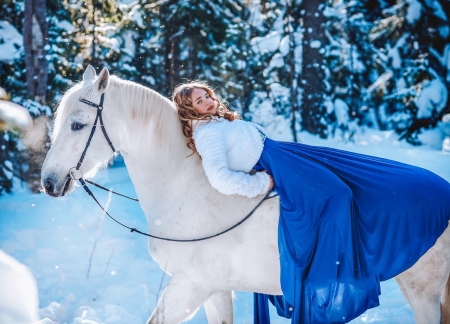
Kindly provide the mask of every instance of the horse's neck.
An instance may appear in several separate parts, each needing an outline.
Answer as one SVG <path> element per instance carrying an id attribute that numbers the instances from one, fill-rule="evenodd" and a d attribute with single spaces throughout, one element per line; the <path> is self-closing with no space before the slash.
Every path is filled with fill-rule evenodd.
<path id="1" fill-rule="evenodd" d="M 121 153 L 123 157 L 134 186 L 144 210 L 148 208 L 158 212 L 157 208 L 165 208 L 161 206 L 172 203 L 176 192 L 182 187 L 186 188 L 189 184 L 190 178 L 199 173 L 198 157 L 194 156 L 186 158 L 191 153 L 186 146 L 186 139 L 182 133 L 181 126 L 175 111 L 170 112 L 175 115 L 162 121 L 149 118 L 148 123 L 144 123 L 140 120 L 131 118 L 128 110 L 132 107 L 127 107 L 124 111 L 118 112 L 118 129 L 122 129 L 118 133 Z M 170 109 L 170 107 L 159 107 L 163 109 Z M 159 136 L 154 136 L 157 131 Z M 162 128 L 160 122 L 164 123 Z"/>
<path id="2" fill-rule="evenodd" d="M 234 196 L 224 196 L 210 186 L 202 167 L 200 158 L 197 154 L 191 155 L 192 151 L 187 148 L 186 143 L 178 117 L 165 119 L 165 121 L 150 119 L 148 124 L 142 123 L 129 117 L 129 112 L 118 112 L 115 124 L 119 130 L 115 140 L 120 141 L 120 148 L 142 208 L 147 217 L 152 234 L 166 237 L 185 238 L 201 237 L 213 234 L 239 221 L 253 206 L 254 202 L 243 197 Z M 152 139 L 157 131 L 164 132 L 159 134 L 163 142 Z M 122 107 L 126 107 L 124 102 Z"/>

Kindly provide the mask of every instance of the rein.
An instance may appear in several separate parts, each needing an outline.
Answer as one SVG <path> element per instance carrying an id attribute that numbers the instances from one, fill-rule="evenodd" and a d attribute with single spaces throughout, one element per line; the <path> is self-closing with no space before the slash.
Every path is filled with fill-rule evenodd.
<path id="1" fill-rule="evenodd" d="M 93 182 L 88 180 L 84 180 L 81 173 L 80 168 L 96 129 L 98 121 L 100 121 L 100 125 L 105 138 L 114 153 L 117 153 L 109 138 L 103 123 L 102 115 L 104 98 L 104 92 L 100 99 L 100 103 L 96 104 L 83 98 L 78 100 L 97 109 L 97 114 L 86 145 L 78 162 L 76 167 L 71 168 L 69 171 L 69 177 L 75 181 L 79 181 L 84 189 L 94 200 L 103 211 L 114 221 L 120 225 L 130 230 L 130 231 L 156 239 L 174 242 L 195 242 L 210 239 L 219 236 L 228 232 L 240 225 L 248 219 L 264 201 L 277 196 L 278 195 L 269 196 L 271 192 L 270 190 L 261 201 L 241 220 L 232 226 L 223 231 L 220 232 L 213 235 L 192 239 L 175 239 L 156 236 L 143 232 L 135 228 L 130 227 L 122 223 L 109 214 L 98 201 L 92 192 L 87 186 L 86 182 L 87 182 L 102 189 L 129 199 L 136 201 L 139 199 L 129 197 L 115 192 Z"/>

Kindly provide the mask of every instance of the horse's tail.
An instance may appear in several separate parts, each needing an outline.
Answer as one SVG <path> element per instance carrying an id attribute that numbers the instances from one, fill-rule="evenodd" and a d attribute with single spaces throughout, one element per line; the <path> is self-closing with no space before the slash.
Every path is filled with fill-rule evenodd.
<path id="1" fill-rule="evenodd" d="M 441 305 L 441 324 L 450 324 L 450 274 L 447 280 L 447 282 L 443 292 L 442 299 L 443 299 Z"/>

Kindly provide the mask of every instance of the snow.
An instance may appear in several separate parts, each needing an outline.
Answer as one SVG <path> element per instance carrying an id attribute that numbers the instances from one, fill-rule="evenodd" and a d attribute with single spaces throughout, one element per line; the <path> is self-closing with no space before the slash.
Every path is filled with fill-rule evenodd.
<path id="1" fill-rule="evenodd" d="M 310 47 L 313 48 L 320 48 L 321 46 L 321 42 L 318 40 L 311 40 L 310 43 Z"/>
<path id="2" fill-rule="evenodd" d="M 136 45 L 133 39 L 136 38 L 136 33 L 133 31 L 128 30 L 122 33 L 122 35 L 123 42 L 122 43 L 122 52 L 126 53 L 127 54 L 131 57 L 133 58 L 135 55 L 136 49 Z"/>
<path id="3" fill-rule="evenodd" d="M 422 12 L 423 8 L 419 1 L 415 0 L 408 0 L 407 3 L 408 3 L 408 7 L 406 15 L 406 20 L 407 18 L 408 23 L 413 24 L 420 19 Z"/>
<path id="4" fill-rule="evenodd" d="M 404 35 L 399 38 L 393 47 L 392 48 L 389 44 L 387 45 L 388 55 L 392 60 L 391 66 L 395 69 L 400 69 L 402 64 L 401 54 L 400 56 L 399 49 L 400 49 L 405 46 L 406 40 L 409 36 L 409 33 L 405 33 Z"/>
<path id="5" fill-rule="evenodd" d="M 0 287 L 2 287 L 2 292 L 0 295 L 0 323 L 9 324 L 24 324 L 33 323 L 38 320 L 38 293 L 36 281 L 29 269 L 1 250 L 0 251 Z"/>
<path id="6" fill-rule="evenodd" d="M 36 116 L 44 115 L 47 116 L 52 116 L 52 111 L 49 106 L 40 104 L 37 102 L 30 99 L 26 99 L 19 97 L 13 97 L 12 101 L 26 108 L 31 115 Z"/>
<path id="7" fill-rule="evenodd" d="M 449 136 L 445 138 L 442 145 L 442 149 L 443 151 L 449 153 L 450 155 L 450 136 Z"/>
<path id="8" fill-rule="evenodd" d="M 137 25 L 142 28 L 145 29 L 146 27 L 143 20 L 142 16 L 141 5 L 134 5 L 128 15 L 130 20 L 136 22 Z"/>
<path id="9" fill-rule="evenodd" d="M 282 38 L 282 39 L 279 46 L 279 50 L 280 54 L 284 56 L 288 54 L 290 49 L 289 43 L 290 39 L 289 40 L 289 35 L 287 35 Z"/>
<path id="10" fill-rule="evenodd" d="M 283 57 L 280 53 L 276 53 L 272 58 L 269 64 L 269 67 L 272 68 L 280 67 L 284 66 L 284 61 Z"/>
<path id="11" fill-rule="evenodd" d="M 275 31 L 274 31 L 263 37 L 255 37 L 251 39 L 250 43 L 254 52 L 258 53 L 262 53 L 272 52 L 278 49 L 281 39 L 281 37 L 279 33 Z"/>
<path id="12" fill-rule="evenodd" d="M 250 13 L 249 23 L 255 28 L 258 29 L 263 29 L 263 22 L 262 15 L 260 9 L 260 0 L 251 0 L 248 5 L 248 9 Z"/>
<path id="13" fill-rule="evenodd" d="M 450 136 L 450 114 L 447 114 L 442 117 L 442 121 L 439 124 L 440 129 L 441 129 L 445 136 Z"/>
<path id="14" fill-rule="evenodd" d="M 446 44 L 443 50 L 443 54 L 441 55 L 438 51 L 431 47 L 430 48 L 430 54 L 434 55 L 435 58 L 439 60 L 439 61 L 443 67 L 443 68 L 447 70 L 447 77 L 446 81 L 450 83 L 450 44 Z"/>
<path id="15" fill-rule="evenodd" d="M 263 126 L 265 130 L 269 137 L 276 140 L 291 141 L 294 139 L 290 130 L 290 121 L 282 116 L 278 115 L 276 109 L 272 106 L 272 101 L 265 92 L 255 92 L 249 107 L 249 111 L 253 122 Z M 277 86 L 271 86 L 275 88 Z"/>
<path id="16" fill-rule="evenodd" d="M 151 76 L 147 76 L 145 75 L 141 78 L 144 80 L 148 83 L 153 86 L 155 85 L 155 79 Z"/>
<path id="17" fill-rule="evenodd" d="M 0 62 L 3 61 L 7 62 L 11 61 L 20 57 L 20 53 L 23 43 L 23 38 L 22 36 L 13 25 L 8 22 L 9 21 L 0 20 Z"/>
<path id="18" fill-rule="evenodd" d="M 290 89 L 278 83 L 273 83 L 269 85 L 270 89 L 270 96 L 274 99 L 279 98 L 277 97 L 284 98 L 288 98 L 290 94 Z"/>
<path id="19" fill-rule="evenodd" d="M 57 26 L 62 29 L 66 30 L 67 32 L 71 32 L 75 31 L 75 27 L 72 24 L 72 23 L 66 20 L 61 20 L 63 21 L 58 21 Z"/>
<path id="20" fill-rule="evenodd" d="M 349 122 L 349 117 L 348 113 L 349 109 L 348 105 L 341 99 L 339 99 L 339 98 L 335 100 L 334 105 L 334 110 L 337 121 L 337 125 L 340 126 L 347 126 Z"/>
<path id="21" fill-rule="evenodd" d="M 444 83 L 438 77 L 428 82 L 425 82 L 424 86 L 415 101 L 418 108 L 417 118 L 426 118 L 431 117 L 433 111 L 440 112 L 446 105 L 448 97 L 448 91 Z"/>
<path id="22" fill-rule="evenodd" d="M 17 129 L 24 130 L 28 128 L 32 123 L 32 119 L 27 109 L 24 108 L 19 105 L 12 102 L 0 100 L 0 131 L 4 125 L 4 123 L 7 124 L 9 129 Z"/>
<path id="23" fill-rule="evenodd" d="M 38 283 L 40 324 L 68 323 L 74 324 L 125 323 L 145 323 L 169 279 L 149 256 L 146 238 L 129 232 L 108 219 L 84 191 L 78 187 L 72 195 L 63 199 L 55 199 L 42 195 L 31 194 L 28 189 L 19 183 L 15 183 L 15 194 L 0 196 L 0 248 L 29 268 Z M 397 160 L 426 168 L 450 180 L 450 155 L 434 147 L 441 145 L 438 137 L 432 136 L 433 130 L 421 134 L 421 139 L 430 138 L 423 147 L 414 147 L 397 140 L 397 135 L 391 131 L 366 130 L 356 135 L 354 142 L 345 142 L 339 137 L 324 140 L 307 133 L 298 133 L 303 143 L 315 145 L 323 145 Z M 414 323 L 412 312 L 393 279 L 382 283 L 381 306 L 368 311 L 351 323 Z M 104 206 L 110 201 L 108 211 L 126 224 L 145 230 L 147 222 L 138 204 L 116 196 L 110 198 L 108 193 L 92 188 Z M 114 166 L 100 172 L 96 177 L 97 182 L 131 196 L 135 194 L 127 172 L 123 164 L 117 162 Z M 235 292 L 235 323 L 253 323 L 252 294 L 247 292 Z M 271 125 L 267 125 L 265 129 L 275 131 L 279 122 L 279 130 L 289 130 L 287 119 L 281 119 Z M 206 323 L 206 314 L 201 308 L 190 323 L 197 324 Z M 272 323 L 289 323 L 289 321 L 276 316 L 275 309 L 271 308 Z M 264 109 L 264 94 L 260 94 L 259 111 Z M 32 284 L 26 286 L 32 288 Z"/>

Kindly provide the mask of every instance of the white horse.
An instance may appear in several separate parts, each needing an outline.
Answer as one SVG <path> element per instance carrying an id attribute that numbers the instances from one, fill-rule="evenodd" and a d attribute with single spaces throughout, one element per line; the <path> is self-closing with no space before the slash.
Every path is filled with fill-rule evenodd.
<path id="1" fill-rule="evenodd" d="M 93 68 L 89 66 L 84 73 L 83 81 L 68 91 L 61 101 L 54 124 L 53 143 L 42 168 L 42 180 L 45 192 L 55 198 L 71 192 L 75 182 L 68 179 L 69 170 L 76 165 L 87 142 L 97 109 L 79 101 L 80 97 L 98 103 L 104 92 L 104 124 L 113 145 L 122 154 L 149 225 L 149 233 L 164 237 L 187 239 L 202 237 L 217 233 L 240 221 L 263 197 L 251 199 L 235 195 L 225 196 L 211 187 L 204 173 L 199 156 L 195 154 L 191 156 L 174 105 L 167 99 L 146 87 L 111 76 L 106 68 L 97 77 Z M 153 259 L 172 277 L 147 323 L 178 323 L 192 317 L 200 305 L 204 305 L 209 323 L 233 323 L 232 290 L 281 295 L 279 257 L 277 243 L 277 229 L 279 213 L 279 199 L 270 199 L 262 204 L 255 214 L 244 223 L 226 234 L 205 241 L 185 243 L 169 242 L 149 238 L 149 249 Z M 413 310 L 417 323 L 439 323 L 441 318 L 440 305 L 440 296 L 450 274 L 450 231 L 448 227 L 431 249 L 412 267 L 395 278 Z M 96 131 L 80 170 L 87 177 L 93 176 L 98 168 L 112 157 L 112 151 L 100 130 Z M 443 310 L 450 310 L 450 305 L 445 295 Z"/>

